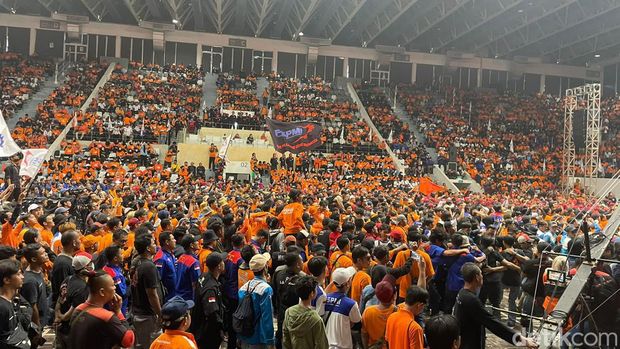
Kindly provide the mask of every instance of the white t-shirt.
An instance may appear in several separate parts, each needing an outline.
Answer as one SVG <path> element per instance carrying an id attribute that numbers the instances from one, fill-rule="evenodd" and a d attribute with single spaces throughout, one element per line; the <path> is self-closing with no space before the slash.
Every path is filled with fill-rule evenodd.
<path id="1" fill-rule="evenodd" d="M 327 295 L 325 305 L 325 311 L 324 318 L 329 317 L 327 324 L 325 326 L 330 349 L 352 349 L 353 345 L 351 335 L 351 325 L 361 321 L 361 314 L 357 303 L 353 300 L 342 293 L 335 292 Z"/>

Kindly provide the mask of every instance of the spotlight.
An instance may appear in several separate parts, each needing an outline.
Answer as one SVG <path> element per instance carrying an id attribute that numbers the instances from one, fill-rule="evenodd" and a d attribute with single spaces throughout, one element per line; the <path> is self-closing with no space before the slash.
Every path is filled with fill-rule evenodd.
<path id="1" fill-rule="evenodd" d="M 172 19 L 172 23 L 174 24 L 178 24 L 180 22 L 176 19 Z"/>
<path id="2" fill-rule="evenodd" d="M 298 35 L 298 36 L 302 37 L 300 36 L 304 36 L 304 33 L 303 32 L 299 32 Z"/>
<path id="3" fill-rule="evenodd" d="M 595 54 L 594 56 L 595 58 L 599 58 L 602 56 L 599 54 Z"/>

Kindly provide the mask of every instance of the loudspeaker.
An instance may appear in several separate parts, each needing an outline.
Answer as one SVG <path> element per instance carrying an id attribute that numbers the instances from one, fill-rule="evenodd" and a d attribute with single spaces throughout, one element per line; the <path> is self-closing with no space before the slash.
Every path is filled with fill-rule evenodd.
<path id="1" fill-rule="evenodd" d="M 457 160 L 457 149 L 453 144 L 449 149 L 449 156 L 448 160 L 451 162 L 456 162 Z"/>

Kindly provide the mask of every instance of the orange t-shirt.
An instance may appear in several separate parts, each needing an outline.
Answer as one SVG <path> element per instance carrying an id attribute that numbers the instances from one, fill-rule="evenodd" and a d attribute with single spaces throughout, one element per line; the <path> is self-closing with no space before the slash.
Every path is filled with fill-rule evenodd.
<path id="1" fill-rule="evenodd" d="M 388 317 L 396 311 L 395 306 L 383 309 L 380 305 L 375 305 L 366 308 L 362 316 L 362 333 L 366 333 L 368 336 L 368 346 L 372 345 L 380 339 L 385 336 Z"/>
<path id="2" fill-rule="evenodd" d="M 389 316 L 386 325 L 385 337 L 389 345 L 389 349 L 424 349 L 423 331 L 420 325 L 415 321 L 412 313 L 403 307 L 400 307 L 398 311 Z"/>
<path id="3" fill-rule="evenodd" d="M 371 284 L 371 278 L 366 271 L 360 270 L 355 273 L 352 279 L 351 284 L 350 297 L 354 300 L 359 304 L 361 300 L 362 291 L 366 286 Z"/>
<path id="4" fill-rule="evenodd" d="M 418 263 L 413 263 L 410 273 L 401 277 L 397 281 L 399 284 L 399 297 L 404 298 L 406 297 L 407 290 L 412 284 L 413 280 L 417 280 L 419 273 Z M 433 277 L 435 273 L 430 256 L 425 252 L 419 249 L 415 251 L 425 260 L 425 266 L 426 278 L 429 279 Z M 406 250 L 398 253 L 393 268 L 400 268 L 405 264 L 406 260 L 410 258 L 411 254 L 411 250 Z"/>
<path id="5" fill-rule="evenodd" d="M 14 248 L 18 247 L 18 239 L 17 235 L 18 230 L 13 229 L 12 225 L 8 222 L 7 222 L 2 225 L 2 236 L 0 240 L 0 244 L 3 245 L 10 246 Z"/>
<path id="6" fill-rule="evenodd" d="M 285 206 L 283 210 L 280 213 L 278 217 L 284 228 L 285 235 L 290 235 L 298 233 L 300 230 L 305 229 L 305 225 L 303 221 L 303 214 L 305 210 L 303 205 L 297 202 L 293 202 Z"/>
<path id="7" fill-rule="evenodd" d="M 339 251 L 334 251 L 330 257 L 329 264 L 329 269 L 330 271 L 338 268 L 346 268 L 352 266 L 353 266 L 353 262 L 351 258 L 351 254 L 349 252 L 345 254 L 343 252 Z"/>
<path id="8" fill-rule="evenodd" d="M 166 331 L 158 336 L 153 342 L 150 347 L 150 349 L 166 349 L 170 348 L 181 349 L 197 349 L 198 347 L 194 338 L 192 334 L 187 332 L 176 330 L 164 330 Z"/>
<path id="9" fill-rule="evenodd" d="M 240 267 L 238 270 L 238 288 L 240 288 L 249 281 L 253 279 L 254 277 L 254 273 L 249 269 L 250 268 L 246 269 Z"/>

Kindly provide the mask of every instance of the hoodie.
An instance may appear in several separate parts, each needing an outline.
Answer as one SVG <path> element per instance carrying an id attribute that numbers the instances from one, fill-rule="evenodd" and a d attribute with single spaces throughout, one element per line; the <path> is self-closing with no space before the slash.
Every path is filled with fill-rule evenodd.
<path id="1" fill-rule="evenodd" d="M 328 342 L 323 321 L 316 311 L 311 308 L 306 307 L 301 304 L 299 304 L 286 309 L 283 330 L 283 349 L 328 349 Z"/>

